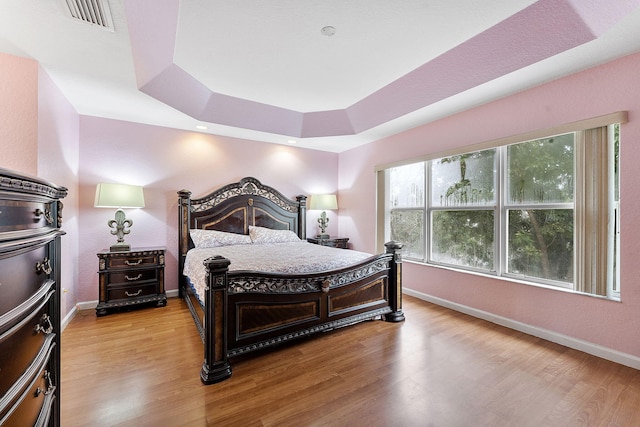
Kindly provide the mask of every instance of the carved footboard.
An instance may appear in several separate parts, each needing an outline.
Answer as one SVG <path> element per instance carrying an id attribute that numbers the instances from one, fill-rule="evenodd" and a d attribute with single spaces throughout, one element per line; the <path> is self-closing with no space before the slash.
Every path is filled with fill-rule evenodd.
<path id="1" fill-rule="evenodd" d="M 289 275 L 252 272 L 228 272 L 230 261 L 222 257 L 211 257 L 205 263 L 208 273 L 208 287 L 206 291 L 204 330 L 205 358 L 201 372 L 201 380 L 206 384 L 215 383 L 231 377 L 229 358 L 252 351 L 268 347 L 297 338 L 349 325 L 381 316 L 387 321 L 396 322 L 403 321 L 401 272 L 402 266 L 400 251 L 402 245 L 396 242 L 388 242 L 385 254 L 370 258 L 355 266 L 331 272 L 308 275 Z"/>

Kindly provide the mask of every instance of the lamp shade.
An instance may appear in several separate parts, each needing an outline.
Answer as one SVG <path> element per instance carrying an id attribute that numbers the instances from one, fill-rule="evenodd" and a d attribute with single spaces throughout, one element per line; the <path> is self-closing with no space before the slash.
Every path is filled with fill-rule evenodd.
<path id="1" fill-rule="evenodd" d="M 312 195 L 311 197 L 309 209 L 312 210 L 333 210 L 338 208 L 337 203 L 337 198 L 335 194 L 324 194 L 320 195 Z"/>
<path id="2" fill-rule="evenodd" d="M 94 207 L 121 208 L 141 208 L 145 206 L 143 191 L 141 186 L 123 184 L 103 183 L 97 184 Z"/>

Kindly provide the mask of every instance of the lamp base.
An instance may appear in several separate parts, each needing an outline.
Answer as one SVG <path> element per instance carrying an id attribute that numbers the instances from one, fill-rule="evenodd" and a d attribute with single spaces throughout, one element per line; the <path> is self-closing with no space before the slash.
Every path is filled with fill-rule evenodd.
<path id="1" fill-rule="evenodd" d="M 321 239 L 329 239 L 330 237 L 330 235 L 328 234 L 319 234 L 315 237 Z"/>
<path id="2" fill-rule="evenodd" d="M 111 252 L 116 252 L 129 251 L 131 250 L 131 246 L 129 244 L 123 243 L 121 244 L 115 244 L 109 247 Z"/>

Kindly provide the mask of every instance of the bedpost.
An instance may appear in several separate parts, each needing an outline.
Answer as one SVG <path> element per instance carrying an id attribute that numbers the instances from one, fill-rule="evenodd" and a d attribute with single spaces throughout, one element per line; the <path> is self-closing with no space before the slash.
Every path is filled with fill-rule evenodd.
<path id="1" fill-rule="evenodd" d="M 302 240 L 306 240 L 306 202 L 307 196 L 303 195 L 298 195 L 300 196 L 295 197 L 299 204 L 298 217 L 298 235 Z"/>
<path id="2" fill-rule="evenodd" d="M 389 300 L 392 311 L 391 313 L 385 315 L 385 320 L 391 322 L 400 322 L 405 320 L 404 314 L 402 311 L 402 262 L 401 251 L 403 244 L 396 241 L 392 241 L 385 243 L 386 253 L 394 254 L 390 264 L 389 281 Z"/>
<path id="3" fill-rule="evenodd" d="M 186 254 L 189 249 L 189 235 L 190 213 L 190 200 L 191 192 L 187 190 L 181 190 L 178 192 L 179 198 L 179 225 L 178 229 L 179 235 L 179 242 L 178 240 L 179 251 L 178 262 L 179 260 L 178 279 L 178 283 L 179 297 L 185 297 L 183 290 L 186 278 L 182 275 L 183 271 Z"/>
<path id="4" fill-rule="evenodd" d="M 208 284 L 205 290 L 205 309 L 204 360 L 200 376 L 203 384 L 210 384 L 222 381 L 230 377 L 232 373 L 227 354 L 227 292 L 229 259 L 219 256 L 215 256 L 205 260 L 204 264 L 207 270 Z"/>

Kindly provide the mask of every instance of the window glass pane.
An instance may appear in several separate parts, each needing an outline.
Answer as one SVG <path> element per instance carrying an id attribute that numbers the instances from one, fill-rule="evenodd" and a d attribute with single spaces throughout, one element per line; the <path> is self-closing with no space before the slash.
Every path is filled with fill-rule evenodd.
<path id="1" fill-rule="evenodd" d="M 425 163 L 421 162 L 390 169 L 389 181 L 390 187 L 390 208 L 424 207 L 424 201 Z"/>
<path id="2" fill-rule="evenodd" d="M 573 210 L 569 209 L 546 210 L 542 209 L 528 209 L 526 210 L 509 210 L 508 215 L 508 271 L 512 273 L 552 280 L 568 282 L 573 282 L 573 236 Z"/>
<path id="3" fill-rule="evenodd" d="M 432 216 L 432 236 L 431 259 L 436 262 L 465 266 L 489 270 L 494 270 L 494 210 L 473 210 L 471 211 L 433 211 Z"/>
<path id="4" fill-rule="evenodd" d="M 432 162 L 431 172 L 432 206 L 461 206 L 494 204 L 494 174 L 494 160 L 496 149 L 487 150 L 437 159 Z"/>
<path id="5" fill-rule="evenodd" d="M 574 179 L 573 175 L 574 167 L 574 133 L 552 137 L 508 146 L 508 197 L 511 204 L 520 203 L 525 204 L 538 203 L 573 202 Z"/>
<path id="6" fill-rule="evenodd" d="M 403 255 L 410 258 L 414 258 L 424 260 L 424 211 L 421 209 L 413 210 L 392 210 L 390 213 L 390 239 L 404 243 L 403 251 Z"/>

